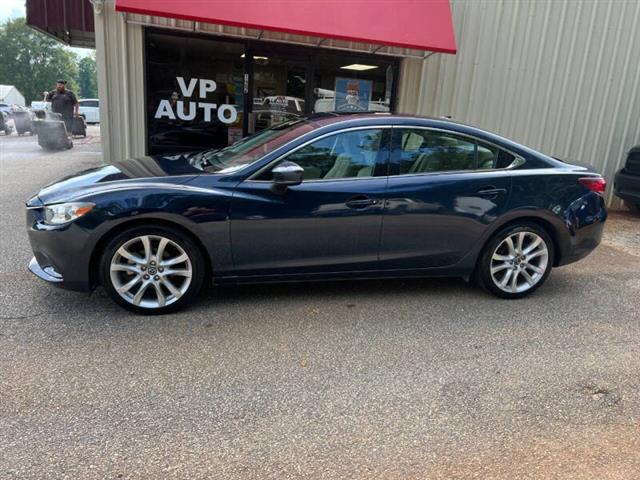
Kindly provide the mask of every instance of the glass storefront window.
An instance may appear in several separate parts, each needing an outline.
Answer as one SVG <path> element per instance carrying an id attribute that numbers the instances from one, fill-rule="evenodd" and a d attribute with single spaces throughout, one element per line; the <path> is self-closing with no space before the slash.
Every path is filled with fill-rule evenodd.
<path id="1" fill-rule="evenodd" d="M 150 154 L 181 151 L 190 151 L 224 147 L 242 138 L 243 130 L 244 47 L 242 43 L 238 43 L 162 33 L 148 32 L 146 38 L 146 76 L 148 148 Z"/>
<path id="2" fill-rule="evenodd" d="M 331 111 L 346 112 L 368 111 L 379 112 L 390 112 L 391 106 L 393 83 L 393 63 L 376 58 L 363 58 L 347 55 L 323 54 L 316 57 L 314 85 L 314 99 L 313 112 L 327 112 Z"/>
<path id="3" fill-rule="evenodd" d="M 252 113 L 249 128 L 250 132 L 256 132 L 283 122 L 293 120 L 302 116 L 307 113 L 305 101 L 308 63 L 307 59 L 293 58 L 267 51 L 261 51 L 253 56 L 253 70 Z"/>
<path id="4" fill-rule="evenodd" d="M 155 154 L 225 148 L 246 136 L 311 113 L 334 112 L 388 112 L 393 110 L 395 73 L 398 69 L 398 59 L 373 55 L 365 55 L 249 40 L 236 40 L 148 28 L 145 32 L 145 65 L 148 153 Z"/>

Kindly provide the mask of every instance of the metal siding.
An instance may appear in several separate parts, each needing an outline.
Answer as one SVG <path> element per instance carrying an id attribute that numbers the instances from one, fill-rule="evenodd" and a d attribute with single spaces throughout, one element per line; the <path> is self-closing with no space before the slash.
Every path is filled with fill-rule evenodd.
<path id="1" fill-rule="evenodd" d="M 459 52 L 456 56 L 434 55 L 423 61 L 403 60 L 399 106 L 404 111 L 434 116 L 451 115 L 454 119 L 482 127 L 513 139 L 548 154 L 593 165 L 605 175 L 610 183 L 607 199 L 610 204 L 619 205 L 612 193 L 612 177 L 624 162 L 626 152 L 634 145 L 640 143 L 640 53 L 640 2 L 622 1 L 593 2 L 589 1 L 452 0 L 452 12 Z M 415 84 L 421 84 L 418 92 L 413 89 Z"/>
<path id="2" fill-rule="evenodd" d="M 108 163 L 130 157 L 145 155 L 145 111 L 143 67 L 143 31 L 141 26 L 127 24 L 122 14 L 116 12 L 113 1 L 104 2 L 103 8 L 95 14 L 96 36 L 96 50 L 102 138 L 104 160 Z"/>
<path id="3" fill-rule="evenodd" d="M 84 47 L 93 45 L 93 33 L 95 29 L 94 22 L 93 9 L 89 0 L 26 0 L 26 24 L 70 44 Z"/>

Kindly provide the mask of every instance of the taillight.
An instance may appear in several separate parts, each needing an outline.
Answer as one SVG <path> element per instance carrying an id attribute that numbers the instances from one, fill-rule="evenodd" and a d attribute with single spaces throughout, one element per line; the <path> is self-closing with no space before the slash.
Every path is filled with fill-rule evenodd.
<path id="1" fill-rule="evenodd" d="M 606 188 L 606 180 L 602 177 L 584 177 L 578 179 L 579 183 L 595 193 L 601 194 L 605 192 Z"/>

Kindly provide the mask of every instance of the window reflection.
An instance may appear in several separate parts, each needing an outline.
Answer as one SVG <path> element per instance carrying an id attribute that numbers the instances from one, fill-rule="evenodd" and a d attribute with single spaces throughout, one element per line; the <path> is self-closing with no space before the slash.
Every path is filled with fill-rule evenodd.
<path id="1" fill-rule="evenodd" d="M 494 146 L 477 142 L 473 139 L 439 131 L 402 129 L 397 131 L 399 146 L 399 174 L 416 174 L 433 172 L 471 170 L 483 170 L 508 167 L 516 160 L 513 155 Z"/>
<path id="2" fill-rule="evenodd" d="M 380 149 L 382 138 L 382 130 L 378 129 L 352 131 L 326 137 L 301 148 L 287 157 L 286 160 L 294 162 L 301 166 L 304 170 L 304 180 L 353 178 L 373 176 Z"/>

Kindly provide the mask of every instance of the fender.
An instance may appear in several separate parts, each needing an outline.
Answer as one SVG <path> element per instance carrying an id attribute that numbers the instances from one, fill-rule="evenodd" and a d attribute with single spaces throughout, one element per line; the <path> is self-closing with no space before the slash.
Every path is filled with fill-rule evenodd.
<path id="1" fill-rule="evenodd" d="M 549 210 L 545 209 L 532 207 L 533 208 L 522 208 L 507 212 L 490 224 L 479 240 L 476 247 L 461 259 L 456 266 L 456 270 L 466 271 L 471 272 L 463 277 L 467 280 L 470 278 L 480 255 L 485 246 L 493 236 L 509 224 L 519 221 L 533 221 L 539 223 L 547 229 L 549 234 L 554 242 L 555 252 L 554 266 L 562 265 L 562 258 L 570 248 L 570 230 L 568 225 L 557 215 Z"/>

